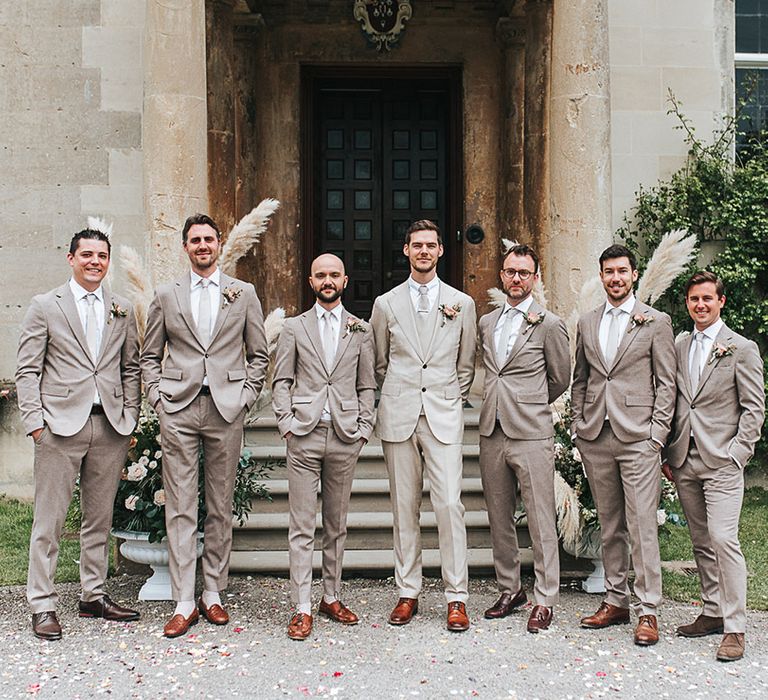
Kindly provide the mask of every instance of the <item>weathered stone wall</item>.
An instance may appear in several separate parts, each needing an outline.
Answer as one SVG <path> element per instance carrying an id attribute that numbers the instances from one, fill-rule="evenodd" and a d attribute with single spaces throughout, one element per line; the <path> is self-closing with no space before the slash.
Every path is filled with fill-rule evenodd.
<path id="1" fill-rule="evenodd" d="M 634 194 L 641 185 L 652 185 L 660 178 L 667 177 L 684 163 L 686 151 L 682 133 L 674 128 L 678 123 L 675 117 L 667 114 L 667 90 L 671 89 L 683 106 L 683 111 L 697 130 L 697 136 L 706 139 L 721 123 L 722 116 L 733 110 L 734 4 L 732 0 L 677 0 L 666 2 L 654 0 L 608 0 L 609 15 L 613 197 L 612 216 L 614 230 L 621 225 L 623 213 L 634 204 Z"/>
<path id="2" fill-rule="evenodd" d="M 14 376 L 19 324 L 33 295 L 65 282 L 70 272 L 65 257 L 71 235 L 85 226 L 88 215 L 101 215 L 114 223 L 114 241 L 141 247 L 145 236 L 142 178 L 141 124 L 143 87 L 142 48 L 145 2 L 137 0 L 61 0 L 42 2 L 0 2 L 0 124 L 0 252 L 4 279 L 0 289 L 0 379 Z M 0 428 L 0 491 L 29 496 L 31 480 L 31 442 L 20 433 L 15 411 L 5 405 Z M 122 285 L 119 273 L 114 285 Z"/>

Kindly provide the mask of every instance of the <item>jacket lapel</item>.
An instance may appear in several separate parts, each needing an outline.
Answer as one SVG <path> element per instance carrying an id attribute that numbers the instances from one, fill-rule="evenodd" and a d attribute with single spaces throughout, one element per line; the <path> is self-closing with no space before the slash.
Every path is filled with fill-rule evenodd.
<path id="1" fill-rule="evenodd" d="M 692 399 L 693 395 L 690 372 L 689 363 L 690 348 L 693 338 L 693 332 L 680 342 L 680 352 L 679 363 L 680 369 L 683 379 L 683 388 L 689 400 Z"/>
<path id="2" fill-rule="evenodd" d="M 642 330 L 642 326 L 637 325 L 633 327 L 633 323 L 632 319 L 635 314 L 642 313 L 646 313 L 645 308 L 641 308 L 640 303 L 636 301 L 624 332 L 622 335 L 612 366 L 608 369 L 613 369 L 618 363 L 630 345 Z"/>
<path id="3" fill-rule="evenodd" d="M 75 300 L 68 283 L 61 287 L 56 291 L 57 302 L 64 316 L 65 320 L 89 362 L 95 365 L 94 361 L 91 357 L 84 331 L 76 306 Z"/>
<path id="4" fill-rule="evenodd" d="M 500 369 L 498 361 L 495 339 L 495 333 L 496 327 L 503 312 L 504 308 L 503 306 L 494 311 L 488 321 L 488 329 L 484 343 L 484 352 L 486 356 L 492 358 L 491 366 L 498 371 Z"/>
<path id="5" fill-rule="evenodd" d="M 302 324 L 313 348 L 319 359 L 323 367 L 330 374 L 329 368 L 326 366 L 324 350 L 319 330 L 318 321 L 314 305 L 310 310 L 301 315 L 300 318 Z"/>
<path id="6" fill-rule="evenodd" d="M 607 365 L 602 349 L 599 336 L 600 325 L 605 309 L 605 303 L 593 310 L 592 314 L 584 325 L 587 336 L 585 339 L 585 344 L 591 345 L 595 353 L 606 372 L 610 369 Z"/>
<path id="7" fill-rule="evenodd" d="M 523 318 L 516 339 L 504 364 L 504 368 L 515 358 L 534 331 L 536 327 L 530 326 Z M 541 313 L 545 310 L 533 301 L 529 307 L 528 313 Z"/>
<path id="8" fill-rule="evenodd" d="M 727 346 L 731 336 L 731 331 L 724 323 L 715 339 L 707 356 L 705 362 L 696 392 L 692 397 L 693 400 L 701 393 L 702 389 L 710 377 L 715 367 L 718 363 L 720 359 L 713 359 L 713 352 L 718 344 Z"/>
<path id="9" fill-rule="evenodd" d="M 211 333 L 209 346 L 213 342 L 220 331 L 226 320 L 230 309 L 233 304 L 238 302 L 238 298 L 231 302 L 226 301 L 224 294 L 224 290 L 230 287 L 237 287 L 237 280 L 226 275 L 222 271 L 219 278 L 219 293 L 217 299 L 219 307 L 215 324 Z"/>
<path id="10" fill-rule="evenodd" d="M 455 304 L 455 299 L 448 299 L 447 291 L 441 280 L 438 283 L 438 295 L 436 301 L 436 308 L 433 312 L 436 314 L 429 342 L 423 353 L 424 361 L 427 362 L 431 359 L 435 345 L 435 341 L 441 328 L 448 323 L 455 322 L 460 322 L 458 316 L 451 321 L 445 319 L 439 309 L 442 304 L 449 306 Z M 415 321 L 415 311 L 413 311 L 413 306 L 411 303 L 412 317 Z M 417 337 L 420 336 L 417 329 Z"/>
<path id="11" fill-rule="evenodd" d="M 394 313 L 397 322 L 403 330 L 404 335 L 407 341 L 413 348 L 415 352 L 420 359 L 424 357 L 421 347 L 418 330 L 416 326 L 413 307 L 410 297 L 408 282 L 406 281 L 398 287 L 394 289 L 390 305 Z"/>
<path id="12" fill-rule="evenodd" d="M 108 287 L 102 286 L 104 310 L 105 315 L 102 336 L 98 357 L 96 364 L 100 361 L 104 353 L 118 319 L 117 317 L 113 318 L 111 313 L 112 305 L 112 297 Z"/>
<path id="13" fill-rule="evenodd" d="M 191 279 L 188 273 L 176 281 L 174 291 L 181 315 L 187 325 L 201 347 L 206 348 L 199 336 L 197 326 L 194 320 L 191 309 L 191 297 L 190 293 Z"/>
<path id="14" fill-rule="evenodd" d="M 350 343 L 353 334 L 346 331 L 346 325 L 350 317 L 349 313 L 343 308 L 340 321 L 339 337 L 337 345 L 337 349 L 334 360 L 333 365 L 331 369 L 331 373 L 335 371 L 342 357 Z"/>

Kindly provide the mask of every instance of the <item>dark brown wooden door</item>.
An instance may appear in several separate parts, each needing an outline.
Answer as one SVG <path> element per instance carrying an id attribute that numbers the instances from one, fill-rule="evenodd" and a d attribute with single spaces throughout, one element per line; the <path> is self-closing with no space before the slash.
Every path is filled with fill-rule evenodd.
<path id="1" fill-rule="evenodd" d="M 369 319 L 374 298 L 408 278 L 408 262 L 402 252 L 405 231 L 412 221 L 424 218 L 436 221 L 444 234 L 445 254 L 437 270 L 442 278 L 453 282 L 450 261 L 455 247 L 456 205 L 450 201 L 451 181 L 458 174 L 451 172 L 451 91 L 447 81 L 381 79 L 377 80 L 319 80 L 315 82 L 313 99 L 314 145 L 312 176 L 313 187 L 312 256 L 331 251 L 344 260 L 350 282 L 344 297 L 345 306 L 353 313 Z"/>

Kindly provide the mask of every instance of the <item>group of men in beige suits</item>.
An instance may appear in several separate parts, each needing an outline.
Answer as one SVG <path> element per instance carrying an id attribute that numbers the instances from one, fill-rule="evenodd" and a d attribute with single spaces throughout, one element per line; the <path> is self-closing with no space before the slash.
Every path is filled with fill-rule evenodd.
<path id="1" fill-rule="evenodd" d="M 221 234 L 209 216 L 198 214 L 186 220 L 181 239 L 192 268 L 175 282 L 159 288 L 150 307 L 141 359 L 132 306 L 101 284 L 109 264 L 110 241 L 102 232 L 86 230 L 74 235 L 68 256 L 73 278 L 64 286 L 34 298 L 23 324 L 18 356 L 17 387 L 24 426 L 35 442 L 35 515 L 30 544 L 28 592 L 34 634 L 45 639 L 61 638 L 53 580 L 61 530 L 76 478 L 80 477 L 82 497 L 80 616 L 135 620 L 139 613 L 116 604 L 104 593 L 112 503 L 139 408 L 142 371 L 147 398 L 159 416 L 164 452 L 164 482 L 174 613 L 163 629 L 167 637 L 181 636 L 202 616 L 215 625 L 229 621 L 219 594 L 226 587 L 232 537 L 231 504 L 245 415 L 263 387 L 268 358 L 261 305 L 252 285 L 227 276 L 217 268 Z M 390 482 L 397 600 L 388 622 L 407 625 L 416 613 L 422 584 L 420 510 L 425 475 L 437 524 L 449 631 L 469 629 L 467 545 L 461 498 L 463 410 L 474 377 L 477 327 L 474 300 L 438 279 L 436 266 L 444 251 L 438 226 L 424 219 L 409 226 L 403 248 L 412 270 L 408 280 L 375 300 L 370 325 L 346 312 L 340 300 L 348 281 L 341 259 L 328 253 L 313 260 L 309 282 L 317 302 L 309 311 L 286 322 L 276 353 L 272 400 L 279 431 L 288 443 L 290 588 L 296 609 L 287 627 L 290 638 L 304 640 L 312 633 L 311 585 L 318 487 L 322 491 L 322 597 L 318 612 L 342 624 L 356 624 L 359 617 L 339 600 L 349 498 L 358 456 L 374 429 L 374 392 L 382 390 L 374 430 L 381 441 Z M 737 536 L 743 489 L 743 467 L 751 457 L 765 416 L 762 362 L 755 344 L 728 329 L 719 317 L 726 298 L 721 281 L 710 272 L 696 272 L 686 287 L 686 302 L 696 331 L 675 346 L 669 317 L 634 299 L 637 264 L 629 249 L 615 244 L 603 252 L 598 263 L 607 301 L 579 319 L 572 393 L 572 430 L 597 504 L 608 593 L 596 613 L 581 620 L 582 627 L 599 628 L 630 622 L 630 551 L 639 619 L 633 637 L 638 645 L 657 643 L 661 580 L 656 518 L 661 466 L 676 482 L 691 532 L 705 602 L 701 616 L 677 632 L 689 638 L 725 632 L 716 657 L 732 661 L 744 655 L 746 569 Z M 533 634 L 550 627 L 559 589 L 558 540 L 555 521 L 553 427 L 549 405 L 565 392 L 571 375 L 568 335 L 562 320 L 533 301 L 532 292 L 540 272 L 536 252 L 518 244 L 506 254 L 499 274 L 507 303 L 479 319 L 479 333 L 485 377 L 480 419 L 480 465 L 500 596 L 484 617 L 499 620 L 526 604 L 514 518 L 519 487 L 526 509 L 534 556 L 534 601 L 526 628 Z M 204 459 L 206 508 L 202 595 L 195 601 L 198 469 Z"/>

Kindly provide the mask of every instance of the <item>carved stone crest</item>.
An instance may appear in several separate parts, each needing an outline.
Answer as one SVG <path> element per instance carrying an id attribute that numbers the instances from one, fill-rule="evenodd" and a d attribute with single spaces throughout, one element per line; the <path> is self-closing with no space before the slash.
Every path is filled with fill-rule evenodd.
<path id="1" fill-rule="evenodd" d="M 354 0 L 354 19 L 361 24 L 361 28 L 369 42 L 375 46 L 379 52 L 383 50 L 389 51 L 393 45 L 397 43 L 405 27 L 405 22 L 412 17 L 412 8 L 410 0 Z"/>

